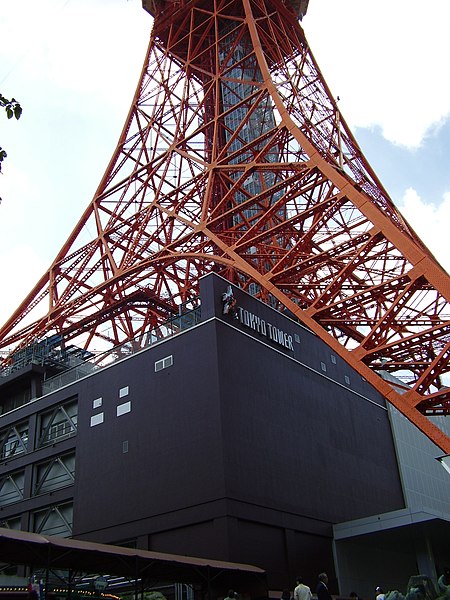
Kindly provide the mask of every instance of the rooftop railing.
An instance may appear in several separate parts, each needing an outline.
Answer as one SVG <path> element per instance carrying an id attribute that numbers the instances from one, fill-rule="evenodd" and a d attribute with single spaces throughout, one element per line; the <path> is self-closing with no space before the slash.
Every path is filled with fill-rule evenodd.
<path id="1" fill-rule="evenodd" d="M 74 367 L 44 381 L 43 386 L 43 395 L 47 394 L 88 376 L 114 363 L 127 358 L 152 346 L 191 328 L 198 324 L 201 318 L 200 307 L 172 318 L 160 326 L 145 333 L 110 350 L 95 355 L 91 358 Z"/>

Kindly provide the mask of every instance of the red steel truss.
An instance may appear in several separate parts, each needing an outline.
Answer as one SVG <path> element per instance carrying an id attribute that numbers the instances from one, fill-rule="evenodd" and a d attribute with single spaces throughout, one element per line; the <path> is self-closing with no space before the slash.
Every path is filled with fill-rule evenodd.
<path id="1" fill-rule="evenodd" d="M 450 453 L 450 440 L 426 416 L 450 414 L 450 400 L 444 377 L 449 375 L 450 335 L 450 279 L 398 211 L 362 153 L 339 110 L 312 55 L 298 19 L 299 4 L 285 0 L 151 0 L 144 7 L 156 16 L 142 75 L 117 147 L 92 201 L 51 266 L 0 331 L 0 349 L 19 349 L 56 332 L 86 349 L 110 347 L 129 341 L 159 324 L 198 294 L 198 278 L 212 270 L 261 298 L 291 312 L 341 356 L 446 453 Z"/>

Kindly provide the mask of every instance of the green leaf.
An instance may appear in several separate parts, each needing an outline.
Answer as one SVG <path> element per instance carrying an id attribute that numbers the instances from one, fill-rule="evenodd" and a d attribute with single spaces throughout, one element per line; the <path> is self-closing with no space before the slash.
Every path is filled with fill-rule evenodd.
<path id="1" fill-rule="evenodd" d="M 14 115 L 17 120 L 19 119 L 22 113 L 22 107 L 19 105 L 21 104 L 16 103 L 14 107 Z"/>
<path id="2" fill-rule="evenodd" d="M 7 118 L 10 119 L 12 118 L 14 113 L 13 114 L 13 110 L 9 107 L 11 106 L 7 106 L 6 108 Z"/>

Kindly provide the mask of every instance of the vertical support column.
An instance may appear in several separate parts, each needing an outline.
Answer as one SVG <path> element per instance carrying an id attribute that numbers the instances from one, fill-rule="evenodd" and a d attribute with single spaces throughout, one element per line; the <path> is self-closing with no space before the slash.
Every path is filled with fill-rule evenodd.
<path id="1" fill-rule="evenodd" d="M 419 574 L 429 576 L 435 585 L 437 585 L 437 576 L 434 555 L 431 543 L 427 532 L 423 530 L 423 535 L 415 540 L 415 547 L 418 570 Z"/>
<path id="2" fill-rule="evenodd" d="M 37 427 L 37 416 L 38 415 L 34 414 L 30 416 L 28 424 L 28 433 L 27 454 L 32 453 L 36 449 L 38 436 Z M 24 488 L 23 493 L 24 499 L 31 498 L 33 494 L 32 486 L 33 478 L 33 463 L 27 465 L 25 469 L 24 484 Z"/>

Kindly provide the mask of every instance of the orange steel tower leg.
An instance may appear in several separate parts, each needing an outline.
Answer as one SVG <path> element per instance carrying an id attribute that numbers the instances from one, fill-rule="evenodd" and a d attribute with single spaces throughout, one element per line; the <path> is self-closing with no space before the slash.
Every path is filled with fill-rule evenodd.
<path id="1" fill-rule="evenodd" d="M 298 20 L 303 2 L 291 0 L 150 0 L 143 6 L 156 17 L 144 67 L 119 143 L 91 203 L 47 272 L 0 331 L 0 348 L 20 349 L 45 336 L 59 334 L 86 349 L 117 345 L 131 340 L 159 324 L 198 294 L 198 278 L 213 270 L 266 301 L 289 310 L 362 375 L 446 453 L 450 453 L 450 441 L 426 416 L 450 414 L 449 394 L 444 377 L 449 375 L 450 333 L 450 279 L 397 210 L 362 153 L 340 113 L 312 55 Z M 388 382 L 396 375 L 395 387 Z"/>

